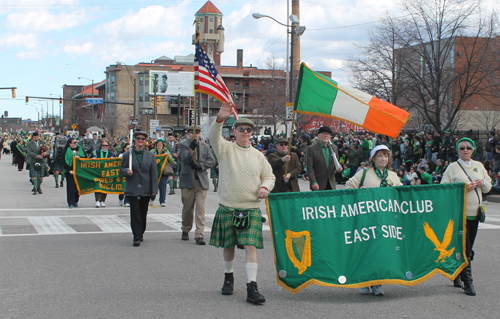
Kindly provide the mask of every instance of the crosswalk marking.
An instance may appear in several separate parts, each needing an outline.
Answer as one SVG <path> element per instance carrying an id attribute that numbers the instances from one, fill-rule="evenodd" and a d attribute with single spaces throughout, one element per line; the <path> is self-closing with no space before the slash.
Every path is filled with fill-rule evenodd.
<path id="1" fill-rule="evenodd" d="M 76 231 L 63 221 L 61 217 L 51 216 L 44 216 L 42 217 L 28 217 L 28 219 L 33 226 L 39 234 L 63 234 L 76 233 Z"/>
<path id="2" fill-rule="evenodd" d="M 131 231 L 128 219 L 128 214 L 122 214 L 120 215 L 83 215 L 61 216 L 10 216 L 0 217 L 0 237 L 21 236 L 51 235 L 66 234 L 92 234 L 115 233 L 130 233 Z M 158 222 L 166 226 L 166 229 L 147 230 L 150 232 L 180 232 L 182 218 L 182 214 L 148 214 L 148 222 Z M 487 216 L 487 223 L 480 223 L 479 228 L 485 230 L 500 230 L 500 218 L 496 216 Z M 206 214 L 206 224 L 205 231 L 210 232 L 215 214 Z M 79 218 L 78 227 L 71 223 L 71 218 Z M 266 222 L 263 226 L 263 231 L 270 231 L 270 226 Z M 26 228 L 18 228 L 21 226 L 25 226 L 29 227 L 33 226 L 31 231 L 26 232 Z M 77 231 L 76 229 L 85 229 L 85 231 Z M 99 229 L 102 231 L 88 231 L 93 230 Z M 70 225 L 76 226 L 74 230 Z"/>
<path id="3" fill-rule="evenodd" d="M 92 216 L 85 216 L 88 218 L 95 224 L 104 232 L 109 233 L 121 233 L 130 231 L 130 225 L 128 224 L 122 219 L 116 215 L 96 215 Z"/>

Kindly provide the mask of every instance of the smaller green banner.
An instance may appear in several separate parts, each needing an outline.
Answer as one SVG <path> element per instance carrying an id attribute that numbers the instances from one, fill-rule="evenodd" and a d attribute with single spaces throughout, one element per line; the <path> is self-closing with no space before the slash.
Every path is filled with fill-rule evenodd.
<path id="1" fill-rule="evenodd" d="M 122 160 L 121 158 L 85 159 L 83 158 L 74 158 L 73 167 L 75 182 L 80 196 L 83 195 L 97 192 L 109 194 L 124 194 L 126 178 L 121 175 L 120 171 Z M 164 166 L 167 163 L 168 155 L 156 155 L 158 182 L 161 178 Z"/>

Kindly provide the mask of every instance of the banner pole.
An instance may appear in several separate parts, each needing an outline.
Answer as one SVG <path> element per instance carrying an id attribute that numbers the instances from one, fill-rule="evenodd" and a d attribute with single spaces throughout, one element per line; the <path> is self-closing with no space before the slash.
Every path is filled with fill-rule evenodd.
<path id="1" fill-rule="evenodd" d="M 129 141 L 130 145 L 129 152 L 129 168 L 132 172 L 132 162 L 133 162 L 132 158 L 132 154 L 133 138 L 133 129 L 131 129 L 130 132 L 130 136 Z"/>
<path id="2" fill-rule="evenodd" d="M 290 133 L 289 141 L 288 146 L 288 150 L 287 155 L 290 155 L 291 150 L 291 146 L 293 135 L 295 123 L 296 113 L 294 110 L 292 118 L 292 123 Z M 287 174 L 289 163 L 291 161 L 288 161 L 286 165 L 285 171 L 285 175 Z"/>

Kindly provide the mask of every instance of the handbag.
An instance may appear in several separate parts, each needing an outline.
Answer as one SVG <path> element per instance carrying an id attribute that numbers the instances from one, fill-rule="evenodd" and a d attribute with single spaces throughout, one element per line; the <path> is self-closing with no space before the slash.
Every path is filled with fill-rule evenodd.
<path id="1" fill-rule="evenodd" d="M 479 222 L 484 223 L 486 218 L 486 210 L 484 206 L 480 204 L 477 211 L 477 217 L 479 221 Z M 457 160 L 457 162 L 460 166 L 464 172 L 471 182 L 473 181 L 471 179 L 461 164 Z M 475 188 L 476 194 L 478 197 L 479 203 L 481 203 L 481 200 L 478 193 L 477 188 Z"/>
<path id="2" fill-rule="evenodd" d="M 175 175 L 174 174 L 173 167 L 172 169 L 172 164 L 168 163 L 166 163 L 163 170 L 162 175 L 171 176 Z"/>

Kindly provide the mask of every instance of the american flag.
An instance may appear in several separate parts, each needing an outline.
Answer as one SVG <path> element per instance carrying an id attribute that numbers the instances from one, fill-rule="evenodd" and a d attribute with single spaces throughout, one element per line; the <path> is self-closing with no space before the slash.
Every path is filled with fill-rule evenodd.
<path id="1" fill-rule="evenodd" d="M 236 120 L 239 118 L 231 95 L 218 71 L 202 47 L 199 42 L 196 43 L 195 64 L 195 92 L 199 92 L 207 94 L 219 100 L 219 101 L 228 103 L 231 107 Z"/>

